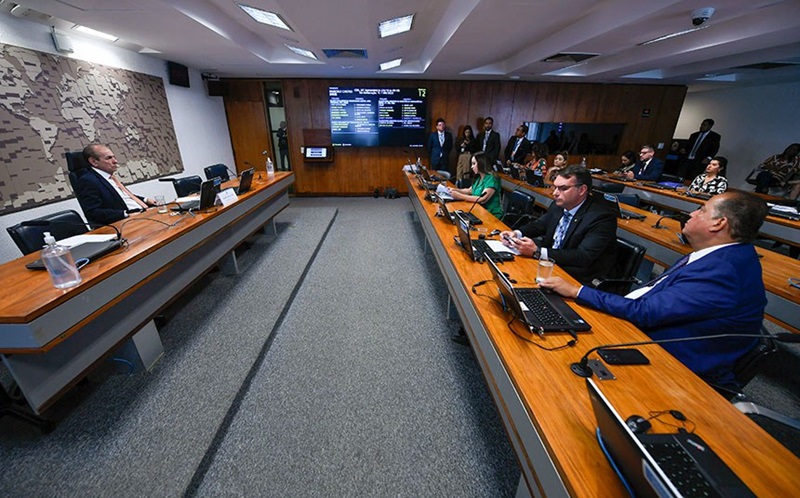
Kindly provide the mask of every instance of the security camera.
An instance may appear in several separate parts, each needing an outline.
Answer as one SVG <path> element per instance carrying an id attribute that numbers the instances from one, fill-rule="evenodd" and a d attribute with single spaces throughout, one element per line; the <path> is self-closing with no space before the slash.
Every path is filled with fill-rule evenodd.
<path id="1" fill-rule="evenodd" d="M 692 12 L 692 24 L 695 26 L 699 26 L 705 23 L 708 19 L 712 17 L 715 11 L 714 7 L 709 7 L 705 8 L 701 8 L 697 9 Z"/>

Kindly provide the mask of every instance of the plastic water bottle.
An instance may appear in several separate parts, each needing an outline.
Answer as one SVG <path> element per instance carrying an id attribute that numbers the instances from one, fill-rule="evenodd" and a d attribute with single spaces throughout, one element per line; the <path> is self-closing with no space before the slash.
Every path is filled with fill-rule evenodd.
<path id="1" fill-rule="evenodd" d="M 421 170 L 422 165 L 421 163 L 421 159 L 419 156 L 417 159 L 416 165 L 418 170 Z"/>
<path id="2" fill-rule="evenodd" d="M 266 166 L 267 173 L 268 177 L 274 177 L 275 170 L 274 169 L 274 165 L 270 157 L 267 157 Z"/>
<path id="3" fill-rule="evenodd" d="M 587 162 L 585 157 L 583 157 L 581 161 L 580 165 L 585 168 L 587 166 Z"/>
<path id="4" fill-rule="evenodd" d="M 81 283 L 82 279 L 76 266 L 72 255 L 68 247 L 62 246 L 57 244 L 55 238 L 48 232 L 44 232 L 44 239 L 45 245 L 41 252 L 41 258 L 50 275 L 53 284 L 56 288 L 63 289 L 73 287 Z"/>

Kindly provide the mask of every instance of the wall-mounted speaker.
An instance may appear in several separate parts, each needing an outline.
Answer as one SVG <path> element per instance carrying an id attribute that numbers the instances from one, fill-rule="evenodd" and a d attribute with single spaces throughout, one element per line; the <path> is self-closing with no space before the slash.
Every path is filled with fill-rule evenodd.
<path id="1" fill-rule="evenodd" d="M 170 84 L 187 88 L 191 87 L 190 86 L 189 71 L 187 67 L 183 65 L 169 61 L 167 62 L 168 76 L 168 80 Z"/>
<path id="2" fill-rule="evenodd" d="M 206 80 L 208 95 L 216 97 L 224 97 L 229 95 L 229 86 L 227 82 L 219 80 L 213 80 L 209 79 Z"/>

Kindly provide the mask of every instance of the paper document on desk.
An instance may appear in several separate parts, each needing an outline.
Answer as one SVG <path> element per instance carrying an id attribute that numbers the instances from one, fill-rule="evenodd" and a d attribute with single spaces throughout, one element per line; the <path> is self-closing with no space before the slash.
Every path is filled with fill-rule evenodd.
<path id="1" fill-rule="evenodd" d="M 486 244 L 496 253 L 504 252 L 511 253 L 515 255 L 520 255 L 519 250 L 513 247 L 509 247 L 505 245 L 501 242 L 496 240 L 485 240 Z"/>
<path id="2" fill-rule="evenodd" d="M 112 240 L 117 237 L 117 233 L 111 233 L 109 234 L 82 234 L 66 238 L 58 241 L 59 245 L 67 246 L 71 248 L 84 243 L 93 242 L 103 242 Z"/>
<path id="3" fill-rule="evenodd" d="M 438 184 L 436 190 L 436 194 L 445 200 L 454 200 L 454 199 L 450 194 L 447 187 L 442 184 Z"/>

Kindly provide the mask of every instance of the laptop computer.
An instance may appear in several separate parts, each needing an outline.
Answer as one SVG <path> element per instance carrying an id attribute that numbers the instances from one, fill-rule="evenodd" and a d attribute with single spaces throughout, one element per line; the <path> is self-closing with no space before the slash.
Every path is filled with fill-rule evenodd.
<path id="1" fill-rule="evenodd" d="M 459 215 L 467 219 L 471 225 L 479 225 L 483 223 L 481 219 L 471 213 L 465 212 L 461 210 L 454 210 L 452 214 L 447 207 L 447 202 L 442 196 L 438 195 L 436 197 L 438 202 L 440 206 L 441 211 L 444 217 L 448 219 L 454 224 L 457 222 L 456 215 Z"/>
<path id="2" fill-rule="evenodd" d="M 235 190 L 238 196 L 247 192 L 251 187 L 254 174 L 254 168 L 250 168 L 250 169 L 243 171 L 240 176 L 240 181 L 238 186 Z"/>
<path id="3" fill-rule="evenodd" d="M 540 288 L 515 288 L 507 277 L 490 259 L 488 263 L 499 291 L 504 308 L 526 324 L 532 332 L 541 334 L 549 332 L 585 332 L 591 330 L 591 326 L 557 294 Z"/>
<path id="4" fill-rule="evenodd" d="M 618 198 L 612 194 L 604 193 L 603 194 L 604 199 L 613 205 L 618 217 L 624 219 L 628 219 L 645 220 L 647 216 L 640 214 L 631 211 L 625 210 L 621 208 Z"/>
<path id="5" fill-rule="evenodd" d="M 215 202 L 217 191 L 217 186 L 221 183 L 216 181 L 218 179 L 212 179 L 202 182 L 201 186 L 200 195 L 198 199 L 191 200 L 183 202 L 179 202 L 177 206 L 170 208 L 174 211 L 178 211 L 182 212 L 186 211 L 203 210 L 209 209 L 213 207 Z"/>
<path id="6" fill-rule="evenodd" d="M 99 242 L 86 242 L 70 248 L 71 253 L 76 264 L 79 268 L 119 248 L 125 243 L 125 239 L 116 239 L 112 240 Z M 26 268 L 33 270 L 45 270 L 46 268 L 42 260 L 38 259 L 30 263 L 26 264 Z M 80 262 L 81 260 L 86 260 L 82 265 Z"/>
<path id="7" fill-rule="evenodd" d="M 638 496 L 678 497 L 687 496 L 749 497 L 754 495 L 747 487 L 698 435 L 690 433 L 660 434 L 634 434 L 600 390 L 595 382 L 589 378 L 586 382 L 592 407 L 598 424 L 598 438 L 619 470 Z"/>
<path id="8" fill-rule="evenodd" d="M 469 233 L 469 223 L 461 214 L 455 214 L 458 237 L 458 241 L 461 246 L 474 262 L 483 259 L 502 261 L 510 261 L 514 259 L 514 254 L 510 252 L 496 252 L 487 244 L 485 240 L 472 240 Z"/>

